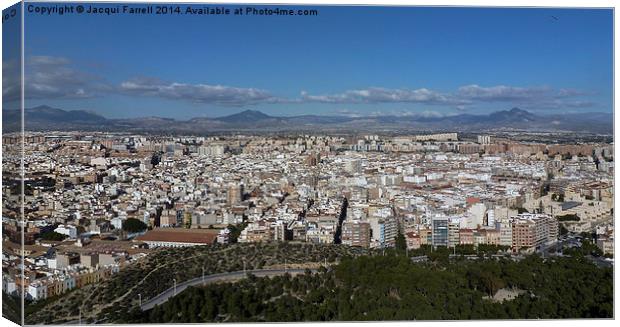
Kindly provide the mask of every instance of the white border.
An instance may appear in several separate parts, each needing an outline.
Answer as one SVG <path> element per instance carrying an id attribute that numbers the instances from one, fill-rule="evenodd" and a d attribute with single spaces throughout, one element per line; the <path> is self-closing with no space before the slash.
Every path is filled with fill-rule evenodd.
<path id="1" fill-rule="evenodd" d="M 500 1 L 478 0 L 442 0 L 438 1 L 426 0 L 384 0 L 301 0 L 281 1 L 275 0 L 228 0 L 224 1 L 202 0 L 183 0 L 176 3 L 237 4 L 293 4 L 336 5 L 421 6 L 473 6 L 496 7 L 575 7 L 598 8 L 615 8 L 615 1 L 605 0 L 592 0 L 588 1 L 568 0 L 561 1 L 555 0 L 508 0 Z M 413 322 L 331 323 L 327 325 L 348 326 L 377 326 L 381 324 L 387 324 L 391 326 L 412 326 L 421 327 L 434 325 L 451 326 L 461 325 L 495 327 L 499 324 L 506 326 L 541 326 L 573 324 L 577 326 L 596 323 L 596 327 L 617 325 L 611 320 L 584 320 L 575 320 L 533 321 L 512 320 L 454 321 L 430 322 Z M 176 2 L 163 0 L 139 1 L 122 0 L 112 1 L 97 0 L 89 1 L 65 0 L 56 2 L 112 2 L 135 3 L 165 3 Z M 614 14 L 614 81 L 618 79 L 618 73 L 615 69 L 615 63 L 618 59 L 618 54 L 615 50 L 618 33 L 618 26 L 615 22 L 615 11 Z M 616 273 L 614 268 L 614 315 L 618 315 L 618 291 Z M 619 126 L 620 118 L 614 114 L 614 139 Z M 18 2 L 5 0 L 2 4 L 2 10 Z M 616 83 L 614 82 L 614 98 L 613 105 L 615 114 L 615 98 L 619 91 Z M 279 324 L 265 323 L 260 326 L 271 326 L 294 325 L 291 323 Z M 16 325 L 5 318 L 0 318 L 2 325 Z M 325 323 L 303 323 L 304 326 L 325 326 Z M 618 208 L 619 200 L 618 192 L 615 192 L 615 207 Z M 227 326 L 248 326 L 251 324 L 227 324 Z M 29 0 L 25 2 L 53 2 L 42 0 Z M 168 324 L 164 326 L 175 326 L 184 327 L 188 324 L 180 324 L 176 325 Z M 616 168 L 614 182 L 620 174 Z M 618 242 L 615 242 L 615 253 L 618 253 Z M 617 153 L 618 146 L 616 145 L 613 150 Z M 152 324 L 147 326 L 157 326 Z M 0 152 L 0 161 L 2 157 Z"/>

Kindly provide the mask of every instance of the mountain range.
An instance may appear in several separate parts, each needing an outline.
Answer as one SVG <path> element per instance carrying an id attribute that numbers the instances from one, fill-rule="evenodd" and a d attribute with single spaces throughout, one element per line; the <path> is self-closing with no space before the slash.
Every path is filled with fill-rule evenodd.
<path id="1" fill-rule="evenodd" d="M 549 132 L 558 131 L 584 133 L 613 134 L 613 115 L 609 113 L 589 113 L 541 115 L 517 108 L 498 111 L 486 115 L 464 114 L 441 116 L 434 116 L 415 114 L 404 116 L 391 115 L 356 117 L 349 116 L 307 115 L 280 117 L 268 115 L 259 111 L 249 110 L 222 117 L 210 118 L 194 118 L 187 120 L 177 120 L 169 118 L 149 117 L 118 119 L 109 119 L 93 112 L 82 110 L 66 110 L 45 106 L 31 107 L 24 112 L 25 130 L 32 131 L 58 130 L 153 132 L 201 134 L 242 131 L 271 132 L 298 131 L 387 131 L 396 132 L 419 131 L 448 131 L 469 132 L 492 131 L 534 131 Z M 4 132 L 20 131 L 21 114 L 19 110 L 3 110 L 3 126 Z"/>

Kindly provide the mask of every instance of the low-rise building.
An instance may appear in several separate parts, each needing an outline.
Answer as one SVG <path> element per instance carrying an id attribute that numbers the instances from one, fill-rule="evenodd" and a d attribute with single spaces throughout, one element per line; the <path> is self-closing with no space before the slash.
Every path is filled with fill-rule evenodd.
<path id="1" fill-rule="evenodd" d="M 170 228 L 160 228 L 151 230 L 146 233 L 135 238 L 135 241 L 146 243 L 150 248 L 161 247 L 181 247 L 201 245 L 212 244 L 216 240 L 218 233 L 217 231 L 204 229 L 192 229 Z M 100 255 L 100 264 L 102 264 Z"/>

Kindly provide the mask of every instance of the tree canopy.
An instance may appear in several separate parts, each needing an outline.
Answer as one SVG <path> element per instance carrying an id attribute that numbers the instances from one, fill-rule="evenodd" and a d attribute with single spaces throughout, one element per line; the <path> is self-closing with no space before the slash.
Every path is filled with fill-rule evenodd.
<path id="1" fill-rule="evenodd" d="M 68 237 L 67 235 L 58 233 L 54 231 L 49 231 L 41 234 L 41 238 L 44 240 L 51 241 L 61 241 L 67 238 Z"/>
<path id="2" fill-rule="evenodd" d="M 543 259 L 534 255 L 517 262 L 507 259 L 470 262 L 466 260 L 443 264 L 415 264 L 402 255 L 377 256 L 343 258 L 340 264 L 331 269 L 312 274 L 308 272 L 294 277 L 288 275 L 265 278 L 252 277 L 236 283 L 211 284 L 205 287 L 191 287 L 165 303 L 145 312 L 133 310 L 124 317 L 126 322 L 151 323 L 282 321 L 332 321 L 488 319 L 541 319 L 613 317 L 613 271 L 609 268 L 599 268 L 583 257 Z M 501 302 L 490 298 L 500 289 L 519 291 L 515 299 Z"/>
<path id="3" fill-rule="evenodd" d="M 129 233 L 134 233 L 141 232 L 147 229 L 147 225 L 143 222 L 137 219 L 133 218 L 129 218 L 124 221 L 123 220 L 122 229 L 125 231 Z"/>
<path id="4" fill-rule="evenodd" d="M 399 231 L 396 237 L 395 241 L 395 245 L 396 249 L 401 251 L 405 251 L 407 247 L 405 236 Z"/>

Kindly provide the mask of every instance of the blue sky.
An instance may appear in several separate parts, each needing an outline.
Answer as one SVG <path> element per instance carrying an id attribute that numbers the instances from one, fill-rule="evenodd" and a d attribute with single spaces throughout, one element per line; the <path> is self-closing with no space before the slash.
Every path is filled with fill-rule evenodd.
<path id="1" fill-rule="evenodd" d="M 26 108 L 44 104 L 60 108 L 93 110 L 107 117 L 163 116 L 183 119 L 202 116 L 221 116 L 252 108 L 273 115 L 326 114 L 368 115 L 387 114 L 407 115 L 412 114 L 447 115 L 461 113 L 485 113 L 517 107 L 539 113 L 612 111 L 612 10 L 439 8 L 405 7 L 333 7 L 316 7 L 319 16 L 281 16 L 103 15 L 72 14 L 54 15 L 26 14 Z"/>

